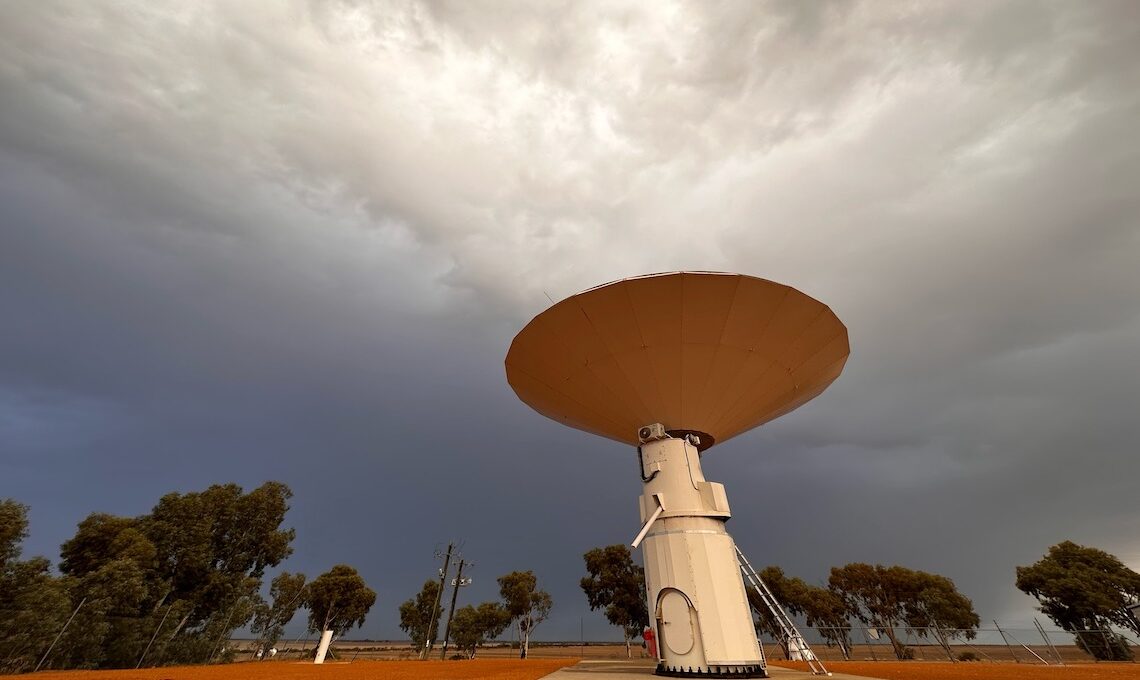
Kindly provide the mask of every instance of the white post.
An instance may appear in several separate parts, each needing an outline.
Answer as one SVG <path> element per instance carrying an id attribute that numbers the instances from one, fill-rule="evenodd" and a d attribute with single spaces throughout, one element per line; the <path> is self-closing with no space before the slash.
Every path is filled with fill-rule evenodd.
<path id="1" fill-rule="evenodd" d="M 323 664 L 329 648 L 333 635 L 333 631 L 329 630 L 322 631 L 322 633 L 314 662 L 316 664 Z"/>

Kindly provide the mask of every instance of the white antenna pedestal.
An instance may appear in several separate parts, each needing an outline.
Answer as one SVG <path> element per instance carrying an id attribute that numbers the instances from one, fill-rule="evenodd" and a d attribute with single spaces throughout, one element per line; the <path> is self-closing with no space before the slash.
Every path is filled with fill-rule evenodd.
<path id="1" fill-rule="evenodd" d="M 658 675 L 677 677 L 699 677 L 766 678 L 764 655 L 757 639 L 733 540 L 725 530 L 725 521 L 731 516 L 723 485 L 704 480 L 697 448 L 683 438 L 665 438 L 641 444 L 640 451 L 644 492 L 641 498 L 641 516 L 644 526 L 633 546 L 642 545 L 651 625 L 658 640 Z"/>

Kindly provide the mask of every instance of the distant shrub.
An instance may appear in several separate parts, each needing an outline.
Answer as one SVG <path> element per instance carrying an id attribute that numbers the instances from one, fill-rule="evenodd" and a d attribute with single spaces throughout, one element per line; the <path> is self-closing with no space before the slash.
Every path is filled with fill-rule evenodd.
<path id="1" fill-rule="evenodd" d="M 900 658 L 904 660 L 913 660 L 915 657 L 915 650 L 910 647 L 903 647 L 901 653 Z"/>
<path id="2" fill-rule="evenodd" d="M 970 662 L 979 661 L 978 656 L 974 653 L 970 651 L 966 651 L 959 654 L 957 660 L 961 662 Z"/>

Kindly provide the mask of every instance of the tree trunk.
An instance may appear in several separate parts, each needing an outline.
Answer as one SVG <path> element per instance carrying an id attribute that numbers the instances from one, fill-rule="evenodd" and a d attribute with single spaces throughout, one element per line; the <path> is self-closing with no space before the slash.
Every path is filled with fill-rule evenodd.
<path id="1" fill-rule="evenodd" d="M 888 625 L 882 628 L 886 633 L 892 645 L 893 650 L 898 660 L 906 660 L 905 651 L 906 647 L 899 641 L 892 625 Z"/>
<path id="2" fill-rule="evenodd" d="M 630 638 L 628 634 L 629 633 L 625 633 L 624 638 L 625 646 L 627 654 L 627 659 L 631 658 L 631 651 Z"/>
<path id="3" fill-rule="evenodd" d="M 849 642 L 841 639 L 839 643 L 844 660 L 849 661 L 851 660 L 851 651 Z"/>
<path id="4" fill-rule="evenodd" d="M 947 637 L 939 627 L 934 626 L 930 629 L 933 630 L 937 641 L 946 653 L 950 661 L 957 662 L 957 660 L 954 656 L 951 646 Z"/>

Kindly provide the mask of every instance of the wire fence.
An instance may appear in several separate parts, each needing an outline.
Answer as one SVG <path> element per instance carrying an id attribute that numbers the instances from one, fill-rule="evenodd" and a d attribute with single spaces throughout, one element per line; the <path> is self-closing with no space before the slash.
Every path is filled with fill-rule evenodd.
<path id="1" fill-rule="evenodd" d="M 854 660 L 859 661 L 892 661 L 903 659 L 942 661 L 1012 662 L 1045 665 L 1060 665 L 1098 661 L 1093 653 L 1111 650 L 1121 653 L 1114 657 L 1120 660 L 1133 660 L 1130 647 L 1140 646 L 1137 640 L 1114 631 L 1096 630 L 1067 631 L 1045 628 L 1035 621 L 1035 628 L 1007 628 L 995 622 L 995 626 L 970 630 L 898 627 L 892 628 L 857 626 L 838 628 L 801 627 L 800 630 L 815 656 L 822 661 Z M 763 641 L 766 656 L 772 659 L 795 658 L 795 650 L 765 634 Z"/>

